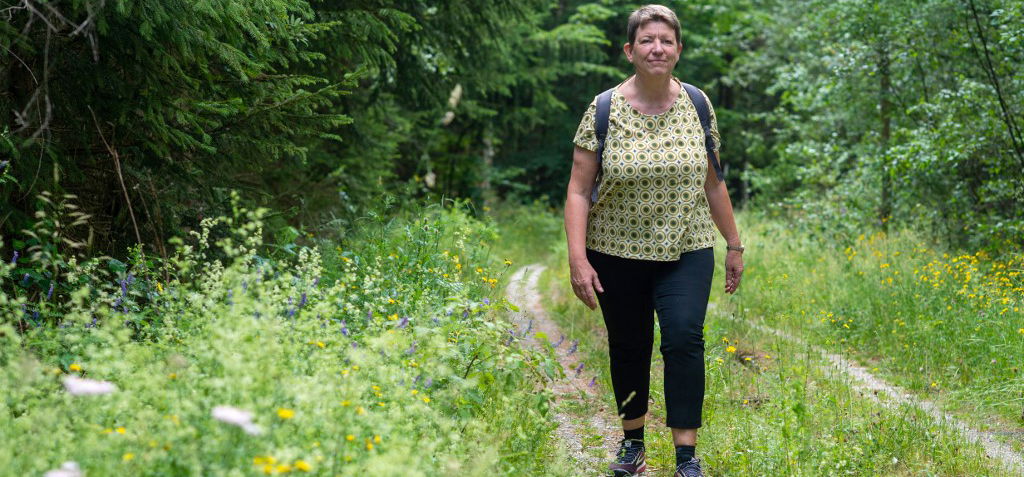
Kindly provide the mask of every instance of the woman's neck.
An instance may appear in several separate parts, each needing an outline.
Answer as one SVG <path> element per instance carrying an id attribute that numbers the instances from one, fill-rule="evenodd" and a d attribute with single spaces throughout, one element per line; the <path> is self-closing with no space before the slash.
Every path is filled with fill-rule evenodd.
<path id="1" fill-rule="evenodd" d="M 675 98 L 678 93 L 675 89 L 672 75 L 645 76 L 638 73 L 633 76 L 631 80 L 635 99 L 647 104 L 662 104 Z"/>

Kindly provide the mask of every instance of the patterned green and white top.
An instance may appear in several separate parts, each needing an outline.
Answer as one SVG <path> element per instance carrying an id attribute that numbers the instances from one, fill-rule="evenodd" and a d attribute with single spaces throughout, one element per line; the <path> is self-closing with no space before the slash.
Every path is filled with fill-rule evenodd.
<path id="1" fill-rule="evenodd" d="M 680 94 L 668 111 L 657 115 L 646 115 L 634 109 L 616 89 L 611 96 L 609 122 L 602 162 L 602 176 L 597 197 L 589 212 L 586 244 L 587 248 L 619 257 L 660 261 L 677 260 L 682 253 L 715 246 L 716 234 L 704 188 L 709 163 L 703 141 L 703 131 L 693 103 L 680 84 Z M 596 97 L 585 113 L 574 138 L 575 145 L 596 152 L 598 145 L 595 129 Z M 720 138 L 714 111 L 705 95 L 710 111 L 710 120 L 715 152 L 720 148 Z"/>

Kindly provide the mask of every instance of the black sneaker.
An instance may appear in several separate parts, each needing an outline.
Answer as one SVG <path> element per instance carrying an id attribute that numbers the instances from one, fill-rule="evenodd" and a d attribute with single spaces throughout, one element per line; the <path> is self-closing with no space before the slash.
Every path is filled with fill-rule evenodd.
<path id="1" fill-rule="evenodd" d="M 642 440 L 632 439 L 622 439 L 617 453 L 616 460 L 609 465 L 610 477 L 631 477 L 638 476 L 646 471 L 645 448 Z"/>
<path id="2" fill-rule="evenodd" d="M 674 477 L 706 477 L 701 467 L 699 459 L 692 457 L 689 461 L 683 463 L 677 466 Z"/>

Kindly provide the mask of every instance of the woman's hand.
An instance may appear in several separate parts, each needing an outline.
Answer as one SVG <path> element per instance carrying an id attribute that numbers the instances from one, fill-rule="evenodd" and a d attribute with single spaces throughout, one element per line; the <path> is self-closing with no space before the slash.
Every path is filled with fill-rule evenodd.
<path id="1" fill-rule="evenodd" d="M 576 261 L 570 261 L 570 271 L 572 287 L 575 294 L 586 306 L 593 310 L 597 307 L 596 293 L 604 293 L 596 272 L 586 259 Z"/>
<path id="2" fill-rule="evenodd" d="M 735 292 L 738 288 L 740 283 L 743 271 L 743 266 L 742 253 L 734 250 L 729 250 L 726 257 L 725 268 L 726 273 L 725 280 L 725 292 L 731 294 Z"/>

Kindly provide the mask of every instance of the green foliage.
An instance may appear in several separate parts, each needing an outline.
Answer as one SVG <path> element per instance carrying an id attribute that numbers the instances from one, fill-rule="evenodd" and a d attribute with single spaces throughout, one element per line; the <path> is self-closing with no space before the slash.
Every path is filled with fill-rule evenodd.
<path id="1" fill-rule="evenodd" d="M 533 458 L 547 447 L 549 392 L 534 393 L 551 358 L 521 347 L 501 316 L 512 306 L 496 295 L 496 282 L 509 267 L 487 251 L 496 238 L 494 226 L 472 219 L 462 207 L 420 209 L 415 220 L 372 219 L 364 229 L 367 235 L 347 248 L 298 248 L 293 258 L 269 260 L 261 241 L 264 213 L 237 207 L 232 216 L 204 219 L 202 227 L 163 264 L 110 264 L 121 279 L 111 285 L 106 274 L 95 273 L 96 262 L 70 268 L 90 278 L 59 299 L 60 315 L 48 324 L 26 323 L 24 305 L 34 308 L 39 300 L 18 290 L 0 295 L 0 374 L 8 385 L 0 393 L 0 417 L 7 445 L 0 446 L 0 464 L 14 474 L 39 474 L 71 459 L 89 474 L 215 474 L 281 471 L 280 464 L 339 475 L 424 475 L 458 471 L 471 475 L 558 475 L 555 461 Z M 114 383 L 116 392 L 98 396 L 74 395 L 61 388 L 70 375 Z M 211 412 L 223 404 L 252 412 L 254 428 L 217 421 Z M 5 261 L 1 270 L 6 286 L 15 266 Z"/>

